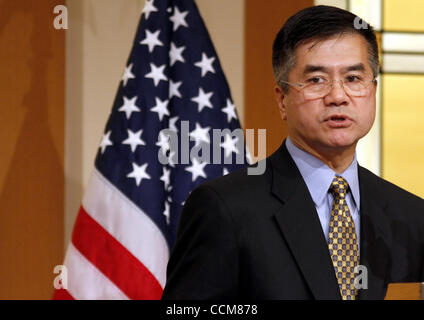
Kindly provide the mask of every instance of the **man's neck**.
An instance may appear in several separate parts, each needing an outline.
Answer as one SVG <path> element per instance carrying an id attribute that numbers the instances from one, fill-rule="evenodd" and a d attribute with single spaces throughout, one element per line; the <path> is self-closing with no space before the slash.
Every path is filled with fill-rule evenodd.
<path id="1" fill-rule="evenodd" d="M 290 137 L 291 141 L 300 149 L 310 154 L 320 160 L 324 163 L 330 168 L 337 173 L 341 173 L 345 171 L 353 161 L 356 147 L 356 143 L 352 146 L 341 148 L 329 148 L 316 150 L 316 148 L 313 148 L 307 144 L 303 143 L 297 140 Z"/>

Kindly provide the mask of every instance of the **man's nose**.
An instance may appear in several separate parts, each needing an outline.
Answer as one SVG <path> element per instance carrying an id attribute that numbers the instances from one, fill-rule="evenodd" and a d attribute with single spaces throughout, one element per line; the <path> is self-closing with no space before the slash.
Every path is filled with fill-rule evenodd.
<path id="1" fill-rule="evenodd" d="M 331 83 L 330 88 L 328 94 L 324 97 L 324 101 L 326 105 L 335 106 L 344 105 L 348 103 L 348 97 L 344 88 L 342 80 L 336 80 Z"/>

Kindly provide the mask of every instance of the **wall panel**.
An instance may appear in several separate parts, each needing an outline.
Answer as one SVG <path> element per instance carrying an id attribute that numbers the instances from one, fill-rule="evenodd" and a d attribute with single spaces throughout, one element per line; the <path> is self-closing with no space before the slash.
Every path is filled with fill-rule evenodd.
<path id="1" fill-rule="evenodd" d="M 0 299 L 49 299 L 53 291 L 53 267 L 63 261 L 63 215 L 64 177 L 63 173 L 64 145 L 64 31 L 53 29 L 53 9 L 60 1 L 38 1 L 24 0 L 16 1 L 0 0 L 0 143 L 2 150 L 0 163 Z"/>
<path id="2" fill-rule="evenodd" d="M 263 1 L 245 0 L 245 7 L 245 96 L 244 100 L 245 110 L 245 128 L 255 129 L 262 128 L 267 129 L 267 155 L 269 155 L 279 147 L 282 141 L 286 137 L 287 132 L 284 124 L 280 117 L 273 93 L 275 83 L 272 73 L 272 46 L 274 38 L 282 26 L 289 17 L 301 9 L 314 5 L 314 1 L 310 0 L 292 0 L 288 1 L 274 0 Z M 249 146 L 252 153 L 253 151 L 252 146 Z"/>

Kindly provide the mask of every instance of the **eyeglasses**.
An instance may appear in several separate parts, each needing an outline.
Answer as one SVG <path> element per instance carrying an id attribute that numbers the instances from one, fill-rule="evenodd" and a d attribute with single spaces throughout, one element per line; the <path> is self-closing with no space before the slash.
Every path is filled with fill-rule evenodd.
<path id="1" fill-rule="evenodd" d="M 329 80 L 325 78 L 316 76 L 310 79 L 308 79 L 306 83 L 299 83 L 289 82 L 281 80 L 278 81 L 279 85 L 286 84 L 290 85 L 298 91 L 302 91 L 305 99 L 309 100 L 322 98 L 329 94 L 332 88 L 334 82 L 340 82 L 342 87 L 349 96 L 356 97 L 363 97 L 369 94 L 369 89 L 370 85 L 376 83 L 375 76 L 372 80 L 368 79 L 364 79 L 358 76 L 354 75 L 348 75 L 345 79 L 333 80 Z"/>

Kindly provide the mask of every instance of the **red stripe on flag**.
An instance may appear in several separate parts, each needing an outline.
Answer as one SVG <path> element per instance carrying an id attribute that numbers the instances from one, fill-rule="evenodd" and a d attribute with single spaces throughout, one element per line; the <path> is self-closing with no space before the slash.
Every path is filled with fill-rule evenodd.
<path id="1" fill-rule="evenodd" d="M 158 281 L 143 264 L 86 212 L 81 205 L 73 232 L 72 241 L 75 247 L 94 265 L 102 272 L 131 299 L 160 299 L 162 295 L 163 290 Z M 154 254 L 154 249 L 151 253 Z"/>
<path id="2" fill-rule="evenodd" d="M 63 289 L 56 289 L 54 292 L 52 299 L 53 300 L 75 300 L 74 297 L 70 295 L 70 294 L 67 290 Z"/>

